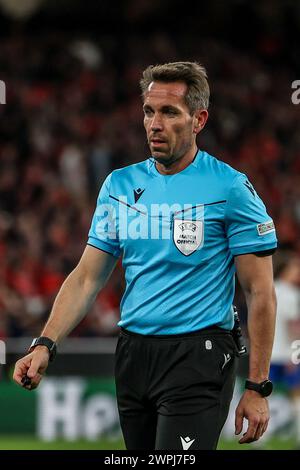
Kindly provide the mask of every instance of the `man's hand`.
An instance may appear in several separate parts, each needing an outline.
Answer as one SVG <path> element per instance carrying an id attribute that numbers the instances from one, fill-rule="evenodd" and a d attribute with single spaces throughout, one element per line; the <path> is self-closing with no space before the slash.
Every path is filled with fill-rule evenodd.
<path id="1" fill-rule="evenodd" d="M 48 366 L 49 358 L 49 351 L 47 347 L 43 346 L 37 346 L 32 352 L 16 362 L 13 378 L 16 383 L 29 390 L 37 388 Z M 31 379 L 31 383 L 27 385 L 23 384 L 22 379 L 26 376 Z"/>
<path id="2" fill-rule="evenodd" d="M 248 428 L 246 432 L 239 441 L 240 444 L 249 443 L 256 441 L 263 435 L 267 428 L 270 416 L 268 402 L 266 398 L 260 396 L 257 392 L 250 390 L 246 390 L 241 398 L 236 410 L 235 429 L 235 434 L 237 435 L 241 433 L 243 428 L 243 420 L 245 417 L 248 421 Z"/>

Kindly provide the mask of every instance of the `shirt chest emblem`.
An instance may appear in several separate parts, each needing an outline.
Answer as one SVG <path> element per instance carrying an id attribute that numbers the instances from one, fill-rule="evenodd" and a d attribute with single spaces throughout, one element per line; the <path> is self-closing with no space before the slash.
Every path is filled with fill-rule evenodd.
<path id="1" fill-rule="evenodd" d="M 198 250 L 203 246 L 204 236 L 204 224 L 203 220 L 193 220 L 181 219 L 174 218 L 173 229 L 173 239 L 174 243 L 177 248 L 183 255 L 188 256 Z"/>

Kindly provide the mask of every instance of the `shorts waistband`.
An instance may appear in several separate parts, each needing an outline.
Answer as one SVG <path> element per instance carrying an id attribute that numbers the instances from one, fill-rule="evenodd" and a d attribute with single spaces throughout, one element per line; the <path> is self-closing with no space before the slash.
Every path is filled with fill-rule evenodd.
<path id="1" fill-rule="evenodd" d="M 179 334 L 161 335 L 145 335 L 133 332 L 122 327 L 120 329 L 120 333 L 121 335 L 134 337 L 146 339 L 176 339 L 192 337 L 199 336 L 207 335 L 207 333 L 224 335 L 225 334 L 231 334 L 231 330 L 224 329 L 216 325 L 210 325 L 210 326 L 191 332 Z"/>

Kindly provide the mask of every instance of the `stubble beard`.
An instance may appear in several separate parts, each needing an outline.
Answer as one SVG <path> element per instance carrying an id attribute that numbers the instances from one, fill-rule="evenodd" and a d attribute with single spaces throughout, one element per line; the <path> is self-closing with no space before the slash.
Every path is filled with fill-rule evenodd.
<path id="1" fill-rule="evenodd" d="M 180 155 L 172 153 L 169 155 L 165 154 L 164 156 L 156 156 L 152 154 L 152 155 L 156 162 L 162 165 L 167 168 L 171 167 L 176 161 L 181 160 L 189 149 L 191 147 L 188 145 L 186 145 L 185 148 L 181 149 L 181 153 Z"/>
<path id="2" fill-rule="evenodd" d="M 157 157 L 153 155 L 153 157 L 157 163 L 164 165 L 166 168 L 170 167 L 173 163 L 179 159 L 181 158 L 176 156 L 172 154 L 171 155 L 163 157 Z"/>
<path id="3" fill-rule="evenodd" d="M 153 157 L 156 162 L 168 168 L 175 162 L 181 158 L 180 156 L 176 155 L 173 153 L 168 154 L 168 153 L 161 152 L 161 157 L 160 155 L 156 156 L 151 152 Z M 151 151 L 151 147 L 150 145 L 150 149 Z"/>

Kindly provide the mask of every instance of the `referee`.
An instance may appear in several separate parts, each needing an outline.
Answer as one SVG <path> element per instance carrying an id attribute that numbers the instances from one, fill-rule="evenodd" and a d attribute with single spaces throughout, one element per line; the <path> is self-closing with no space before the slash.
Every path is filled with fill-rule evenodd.
<path id="1" fill-rule="evenodd" d="M 171 449 L 175 450 L 216 449 L 221 430 L 227 417 L 234 386 L 238 352 L 232 332 L 234 321 L 233 302 L 235 271 L 245 294 L 248 308 L 248 325 L 250 345 L 249 376 L 245 384 L 245 390 L 236 410 L 236 435 L 242 432 L 244 418 L 248 421 L 246 431 L 238 442 L 242 444 L 258 440 L 266 430 L 269 418 L 267 396 L 272 392 L 272 385 L 268 378 L 274 331 L 276 303 L 273 284 L 272 255 L 276 248 L 275 228 L 265 206 L 246 176 L 197 147 L 196 138 L 208 119 L 209 89 L 205 68 L 195 62 L 178 62 L 147 67 L 140 82 L 143 96 L 144 124 L 151 155 L 147 160 L 112 172 L 106 179 L 100 191 L 85 250 L 77 266 L 64 282 L 57 296 L 49 319 L 40 337 L 34 340 L 28 354 L 16 363 L 14 381 L 28 389 L 36 389 L 50 361 L 54 358 L 57 344 L 71 331 L 86 314 L 99 291 L 103 287 L 121 255 L 125 272 L 126 288 L 121 304 L 120 334 L 116 352 L 115 373 L 120 421 L 127 449 Z"/>

